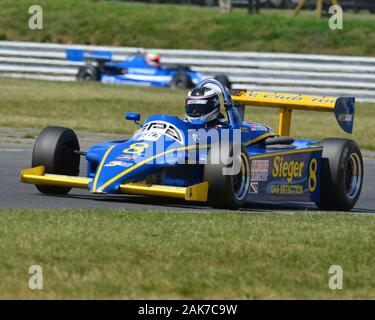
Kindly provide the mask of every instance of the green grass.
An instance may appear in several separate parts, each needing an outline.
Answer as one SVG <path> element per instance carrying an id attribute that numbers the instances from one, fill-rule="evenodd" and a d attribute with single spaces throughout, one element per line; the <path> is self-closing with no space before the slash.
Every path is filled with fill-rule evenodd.
<path id="1" fill-rule="evenodd" d="M 374 256 L 375 246 L 375 221 L 373 216 L 356 214 L 272 214 L 213 212 L 162 212 L 61 210 L 51 211 L 13 210 L 0 210 L 0 298 L 35 298 L 39 299 L 64 298 L 153 298 L 258 299 L 262 298 L 275 299 L 297 298 L 316 299 L 375 298 Z M 44 289 L 39 291 L 28 290 L 28 268 L 35 264 L 43 267 L 44 279 Z M 328 270 L 331 265 L 340 265 L 344 272 L 343 290 L 332 290 L 328 288 Z"/>
<path id="2" fill-rule="evenodd" d="M 130 122 L 125 122 L 124 115 L 126 111 L 133 111 L 142 113 L 143 119 L 148 115 L 159 113 L 165 113 L 178 116 L 183 116 L 186 91 L 173 91 L 168 89 L 148 88 L 103 85 L 99 83 L 65 83 L 8 79 L 0 79 L 0 126 L 9 126 L 19 128 L 42 128 L 49 125 L 60 125 L 70 127 L 75 130 L 84 130 L 98 132 L 118 133 L 131 134 L 138 127 Z M 345 137 L 354 139 L 365 149 L 375 150 L 375 140 L 368 138 L 375 136 L 375 105 L 367 104 L 357 104 L 354 131 L 353 135 L 345 134 L 339 127 L 333 114 L 313 112 L 294 112 L 292 123 L 292 135 L 296 138 L 302 138 L 321 139 L 329 137 Z M 255 122 L 262 122 L 277 129 L 278 123 L 278 111 L 259 108 L 249 108 L 246 114 L 246 119 Z"/>
<path id="3" fill-rule="evenodd" d="M 133 4 L 109 1 L 71 0 L 58 1 L 52 0 L 41 0 L 37 2 L 44 10 L 44 30 L 29 30 L 28 25 L 28 8 L 36 2 L 32 0 L 2 0 L 0 14 L 0 39 L 66 43 L 99 44 L 144 47 L 208 49 L 213 50 L 241 50 L 344 54 L 353 55 L 375 55 L 375 38 L 373 32 L 375 25 L 375 16 L 367 14 L 355 15 L 351 13 L 344 13 L 344 29 L 333 31 L 328 28 L 328 19 L 317 20 L 312 11 L 306 12 L 295 18 L 290 11 L 264 10 L 257 16 L 250 16 L 245 9 L 237 9 L 230 14 L 223 15 L 215 8 L 192 6 Z"/>

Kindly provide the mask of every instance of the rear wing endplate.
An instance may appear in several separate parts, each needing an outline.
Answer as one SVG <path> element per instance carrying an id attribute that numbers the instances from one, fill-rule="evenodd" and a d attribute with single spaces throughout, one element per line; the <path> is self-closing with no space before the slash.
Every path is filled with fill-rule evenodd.
<path id="1" fill-rule="evenodd" d="M 112 53 L 108 51 L 87 51 L 79 49 L 68 49 L 66 50 L 65 51 L 67 60 L 74 61 L 78 61 L 80 62 L 88 60 L 105 61 L 112 61 Z"/>
<path id="2" fill-rule="evenodd" d="M 353 129 L 354 114 L 355 108 L 355 97 L 335 97 L 313 96 L 307 96 L 295 94 L 279 93 L 265 92 L 242 90 L 232 90 L 231 94 L 233 101 L 237 104 L 251 106 L 280 108 L 279 129 L 279 135 L 284 136 L 290 135 L 291 117 L 293 110 L 305 110 L 312 111 L 333 112 L 340 127 L 347 133 L 352 133 Z"/>

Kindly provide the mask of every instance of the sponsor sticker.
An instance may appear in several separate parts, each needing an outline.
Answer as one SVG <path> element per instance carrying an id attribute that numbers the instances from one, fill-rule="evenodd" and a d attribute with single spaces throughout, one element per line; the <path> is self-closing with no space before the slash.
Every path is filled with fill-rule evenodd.
<path id="1" fill-rule="evenodd" d="M 295 160 L 289 161 L 285 159 L 281 156 L 276 156 L 274 159 L 273 165 L 272 176 L 276 178 L 278 177 L 281 178 L 286 178 L 289 183 L 293 181 L 295 179 L 304 177 L 303 176 L 303 172 L 305 165 L 304 161 L 299 161 Z"/>
<path id="2" fill-rule="evenodd" d="M 353 115 L 351 114 L 339 114 L 338 118 L 338 122 L 339 121 L 351 122 L 353 118 Z"/>
<path id="3" fill-rule="evenodd" d="M 143 133 L 136 139 L 139 140 L 154 141 L 158 140 L 161 136 L 163 134 L 153 131 L 149 131 L 144 133 Z"/>
<path id="4" fill-rule="evenodd" d="M 112 167 L 117 166 L 126 167 L 130 167 L 134 164 L 130 163 L 121 161 L 112 161 L 107 164 L 103 166 L 108 167 Z"/>
<path id="5" fill-rule="evenodd" d="M 268 128 L 266 126 L 260 125 L 251 125 L 250 128 L 251 131 L 268 131 Z"/>
<path id="6" fill-rule="evenodd" d="M 274 184 L 271 186 L 271 190 L 272 194 L 290 195 L 303 194 L 304 188 L 303 190 L 303 185 L 283 184 Z"/>
<path id="7" fill-rule="evenodd" d="M 251 169 L 251 181 L 267 181 L 268 179 L 269 160 L 252 160 Z"/>
<path id="8" fill-rule="evenodd" d="M 258 182 L 250 182 L 250 186 L 249 191 L 250 194 L 257 194 L 258 192 Z"/>
<path id="9" fill-rule="evenodd" d="M 123 155 L 119 155 L 116 159 L 121 160 L 133 160 L 138 156 L 134 155 L 126 154 L 121 154 Z"/>
<path id="10" fill-rule="evenodd" d="M 129 68 L 128 71 L 128 73 L 134 73 L 145 74 L 152 75 L 156 73 L 156 70 L 148 68 Z"/>
<path id="11" fill-rule="evenodd" d="M 195 100 L 191 99 L 193 100 L 189 100 L 188 99 L 187 104 L 207 104 L 208 100 Z"/>

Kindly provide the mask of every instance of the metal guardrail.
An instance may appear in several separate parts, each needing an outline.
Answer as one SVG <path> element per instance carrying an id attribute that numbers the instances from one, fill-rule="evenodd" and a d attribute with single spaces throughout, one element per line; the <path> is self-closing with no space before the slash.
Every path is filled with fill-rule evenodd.
<path id="1" fill-rule="evenodd" d="M 159 49 L 162 59 L 162 63 L 188 65 L 193 69 L 208 75 L 221 74 L 226 74 L 232 82 L 234 88 L 240 88 L 311 94 L 336 95 L 343 96 L 347 95 L 354 96 L 360 101 L 375 102 L 375 57 L 354 57 L 329 55 L 247 52 L 223 52 L 200 50 L 179 50 Z M 52 44 L 22 42 L 0 41 L 0 77 L 7 77 L 65 81 L 75 81 L 75 76 L 79 67 L 85 63 L 68 61 L 65 58 L 65 48 L 76 48 L 88 50 L 103 50 L 113 52 L 114 60 L 119 61 L 139 52 L 141 48 L 114 47 Z"/>

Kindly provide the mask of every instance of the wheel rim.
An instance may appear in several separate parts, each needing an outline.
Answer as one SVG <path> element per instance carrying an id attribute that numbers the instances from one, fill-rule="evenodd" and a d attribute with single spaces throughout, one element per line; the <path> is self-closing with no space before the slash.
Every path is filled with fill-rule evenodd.
<path id="1" fill-rule="evenodd" d="M 87 74 L 85 74 L 83 78 L 85 81 L 90 81 L 91 79 L 91 75 Z"/>
<path id="2" fill-rule="evenodd" d="M 349 157 L 345 165 L 345 184 L 347 197 L 351 199 L 355 198 L 358 194 L 360 190 L 362 182 L 362 167 L 361 163 L 360 158 L 357 153 L 352 153 Z"/>
<path id="3" fill-rule="evenodd" d="M 233 178 L 233 188 L 235 196 L 238 200 L 243 200 L 247 195 L 249 187 L 250 174 L 249 173 L 249 161 L 246 155 L 242 153 L 240 155 L 241 166 L 240 171 L 237 175 L 236 174 Z"/>
<path id="4" fill-rule="evenodd" d="M 180 79 L 179 78 L 176 82 L 175 87 L 176 85 L 176 88 L 180 89 L 184 89 L 186 87 L 184 81 Z"/>
<path id="5" fill-rule="evenodd" d="M 176 86 L 178 88 L 183 88 L 182 81 L 177 81 Z"/>

